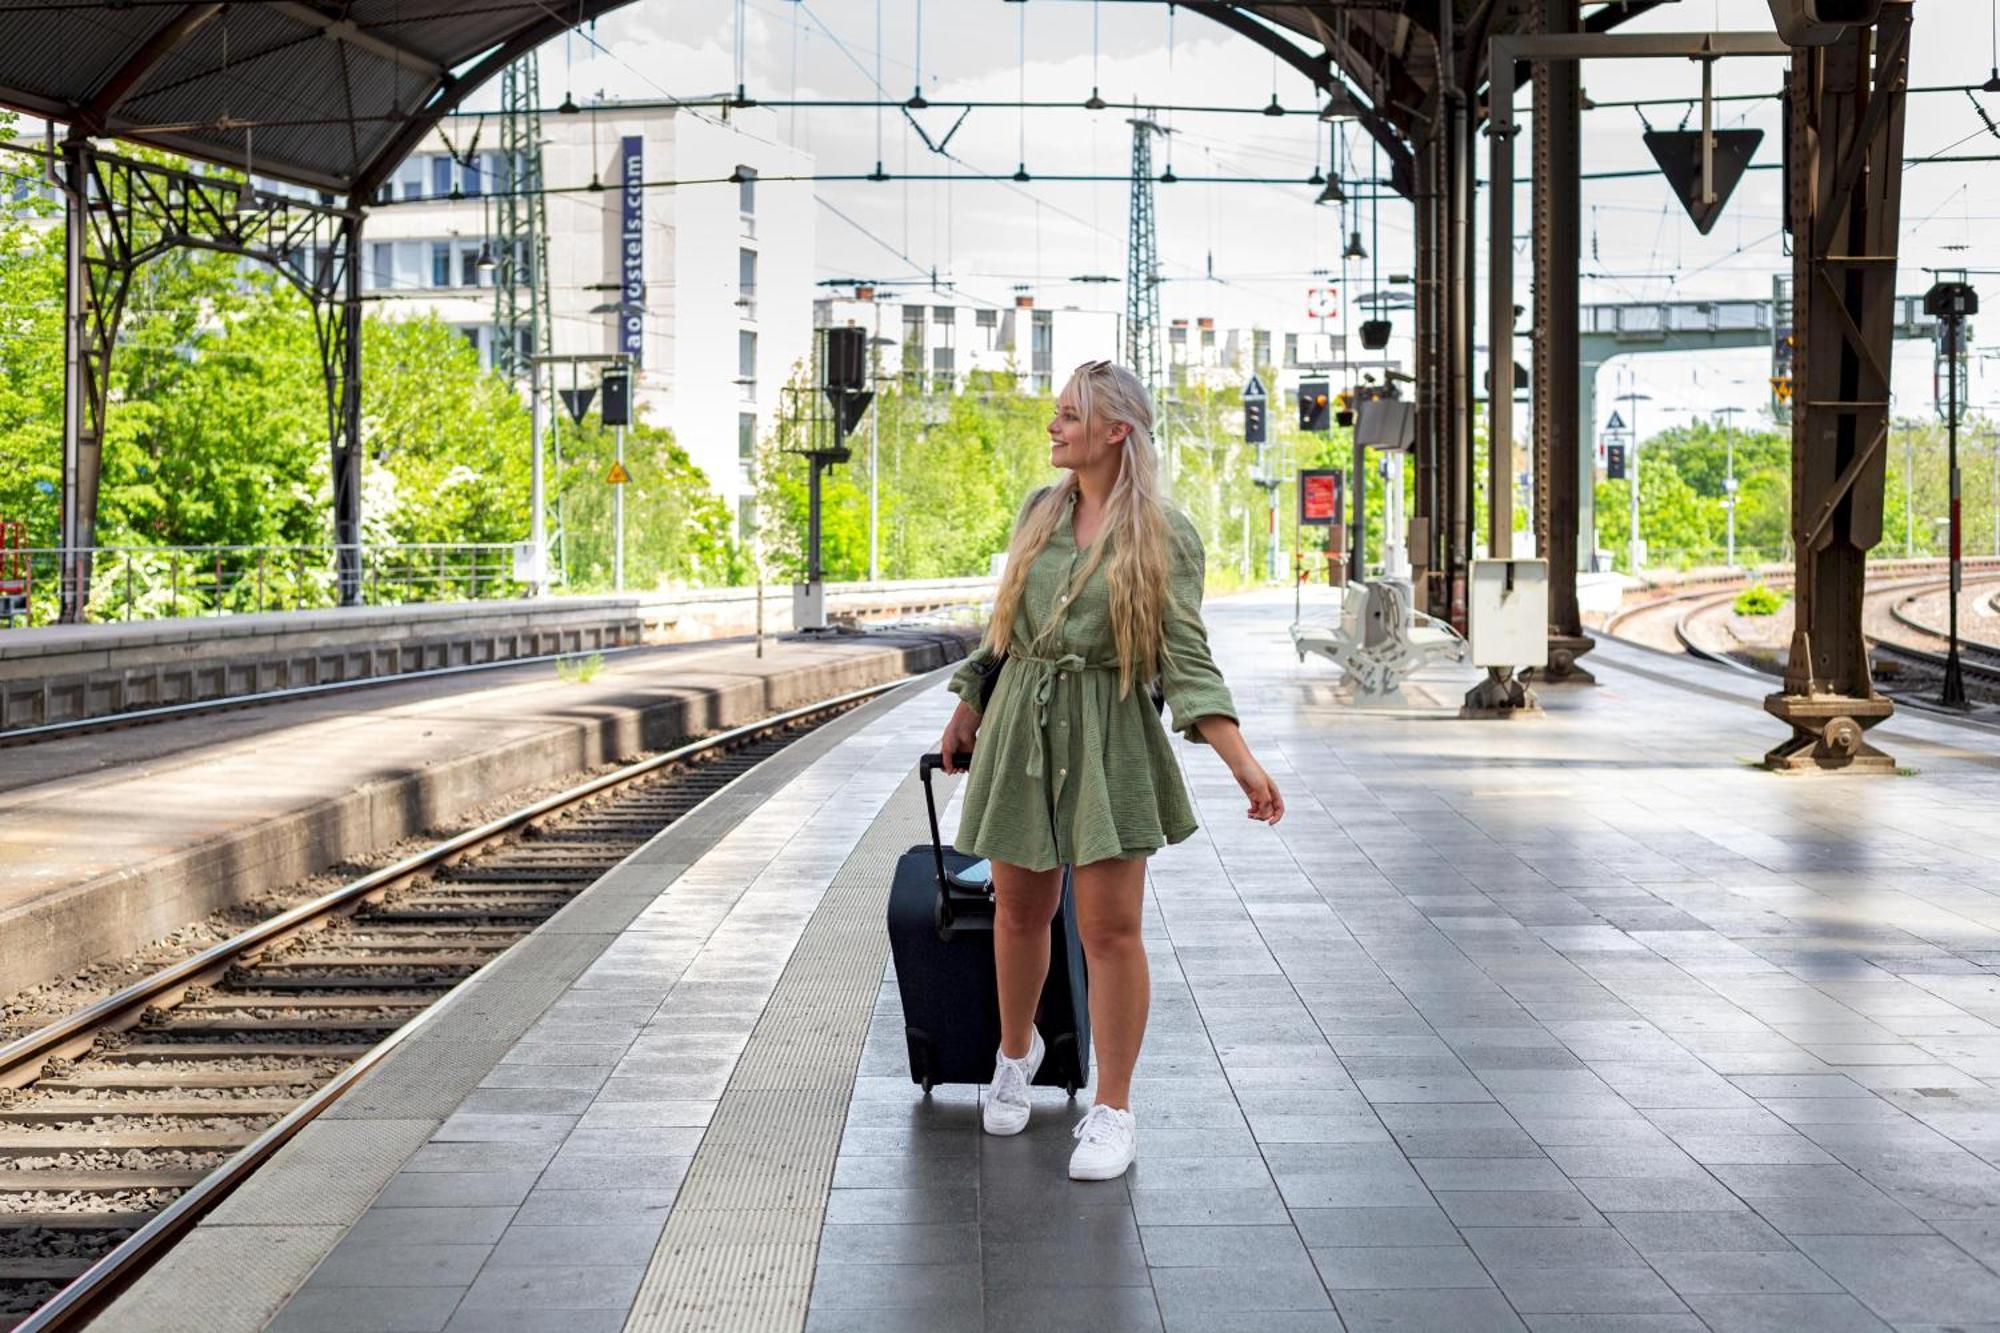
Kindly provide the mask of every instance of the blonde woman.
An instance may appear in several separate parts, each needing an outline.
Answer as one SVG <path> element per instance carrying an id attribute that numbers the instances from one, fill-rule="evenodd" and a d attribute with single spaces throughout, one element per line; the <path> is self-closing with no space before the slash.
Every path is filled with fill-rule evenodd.
<path id="1" fill-rule="evenodd" d="M 1161 498 L 1148 393 L 1132 371 L 1104 360 L 1080 366 L 1064 388 L 1049 427 L 1052 464 L 1069 475 L 1029 496 L 1016 521 L 988 633 L 949 684 L 962 698 L 941 739 L 942 754 L 974 753 L 956 845 L 961 852 L 990 859 L 996 902 L 994 946 L 1002 1032 L 982 1120 L 989 1134 L 1019 1134 L 1029 1122 L 1029 1087 L 1046 1047 L 1032 1020 L 1050 963 L 1050 922 L 1060 903 L 1062 865 L 1072 865 L 1077 914 L 1088 967 L 1090 1020 L 1098 1064 L 1096 1100 L 1076 1129 L 1070 1177 L 1104 1181 L 1122 1176 L 1137 1153 L 1129 1087 L 1144 1036 L 1151 992 L 1140 927 L 1145 864 L 1150 853 L 1191 836 L 1198 824 L 1151 690 L 1157 680 L 1176 732 L 1216 749 L 1249 800 L 1248 817 L 1275 825 L 1285 811 L 1280 793 L 1241 737 L 1231 696 L 1211 658 L 1201 615 L 1204 551 L 1191 523 Z M 983 716 L 979 707 L 982 681 L 1004 656 Z"/>

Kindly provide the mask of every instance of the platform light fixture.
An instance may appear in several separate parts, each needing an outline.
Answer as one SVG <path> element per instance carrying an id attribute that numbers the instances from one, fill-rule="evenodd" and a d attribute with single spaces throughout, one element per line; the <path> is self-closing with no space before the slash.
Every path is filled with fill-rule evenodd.
<path id="1" fill-rule="evenodd" d="M 1287 113 L 1274 91 L 1270 103 L 1263 109 L 1262 114 L 1268 117 L 1284 117 Z"/>
<path id="2" fill-rule="evenodd" d="M 1357 119 L 1362 113 L 1362 108 L 1346 85 L 1338 82 L 1330 89 L 1328 101 L 1319 113 L 1320 120 Z"/>
<path id="3" fill-rule="evenodd" d="M 1342 254 L 1343 259 L 1354 260 L 1367 259 L 1368 253 L 1363 243 L 1360 229 L 1351 230 L 1347 245 Z"/>
<path id="4" fill-rule="evenodd" d="M 1100 111 L 1106 109 L 1108 104 L 1101 96 L 1098 87 L 1093 86 L 1091 96 L 1082 104 L 1085 110 Z"/>
<path id="5" fill-rule="evenodd" d="M 1314 202 L 1321 205 L 1339 203 L 1346 201 L 1346 196 L 1337 173 L 1332 173 L 1328 177 L 1322 190 Z"/>

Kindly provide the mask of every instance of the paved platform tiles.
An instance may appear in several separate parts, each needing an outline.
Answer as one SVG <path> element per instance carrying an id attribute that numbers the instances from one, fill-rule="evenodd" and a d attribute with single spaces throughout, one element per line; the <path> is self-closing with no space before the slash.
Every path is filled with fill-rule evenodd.
<path id="1" fill-rule="evenodd" d="M 2000 1325 L 2000 988 L 2000 886 L 1991 815 L 2000 763 L 1992 735 L 1906 714 L 1875 733 L 1913 774 L 1845 782 L 1780 779 L 1748 766 L 1774 736 L 1755 681 L 1609 644 L 1592 656 L 1601 687 L 1548 692 L 1549 717 L 1512 725 L 1349 714 L 1331 700 L 1331 670 L 1288 653 L 1289 599 L 1247 596 L 1210 605 L 1212 635 L 1257 750 L 1285 789 L 1291 812 L 1277 830 L 1245 821 L 1235 784 L 1206 749 L 1180 749 L 1207 826 L 1152 862 L 1145 932 L 1154 967 L 1153 1021 L 1135 1089 L 1141 1158 L 1125 1181 L 1078 1185 L 1063 1176 L 1076 1109 L 1043 1092 L 1030 1131 L 1009 1141 L 979 1134 L 974 1088 L 922 1097 L 906 1078 L 892 981 L 854 968 L 879 941 L 883 869 L 922 819 L 911 767 L 952 703 L 935 688 L 870 711 L 698 853 L 663 836 L 612 881 L 631 923 L 586 898 L 597 924 L 524 944 L 546 956 L 509 1045 L 475 1024 L 493 1054 L 418 1081 L 392 1061 L 295 1158 L 252 1185 L 103 1324 L 199 1308 L 209 1328 L 255 1327 L 294 1288 L 272 1329 L 1257 1329 L 1917 1329 Z M 509 1005 L 498 989 L 440 1012 L 437 1043 Z M 200 1280 L 230 1271 L 241 1306 L 222 1319 Z M 311 1189 L 316 1162 L 350 1183 L 338 1200 Z M 827 1072 L 851 1066 L 827 1109 Z"/>
<path id="2" fill-rule="evenodd" d="M 642 650 L 610 656 L 590 682 L 564 681 L 549 663 L 393 684 L 0 749 L 0 996 L 137 948 L 213 911 L 459 816 L 519 787 L 557 780 L 585 768 L 958 659 L 971 629 L 942 627 L 812 640 L 770 638 L 760 658 L 752 640 Z"/>

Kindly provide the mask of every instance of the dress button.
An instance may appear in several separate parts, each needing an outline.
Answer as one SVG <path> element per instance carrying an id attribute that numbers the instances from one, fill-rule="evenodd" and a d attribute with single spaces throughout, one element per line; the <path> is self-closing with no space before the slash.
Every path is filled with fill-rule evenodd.
<path id="1" fill-rule="evenodd" d="M 1059 768 L 1059 776 L 1066 776 L 1067 772 L 1067 768 Z"/>

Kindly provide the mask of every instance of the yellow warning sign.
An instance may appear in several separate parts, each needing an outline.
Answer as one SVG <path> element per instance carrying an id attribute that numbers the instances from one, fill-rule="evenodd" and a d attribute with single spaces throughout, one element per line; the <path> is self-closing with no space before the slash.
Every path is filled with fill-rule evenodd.
<path id="1" fill-rule="evenodd" d="M 629 473 L 621 462 L 614 462 L 606 478 L 607 483 L 613 485 L 621 485 L 629 483 L 631 478 Z"/>

